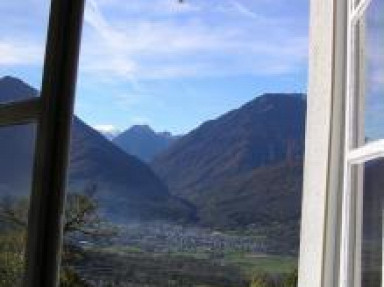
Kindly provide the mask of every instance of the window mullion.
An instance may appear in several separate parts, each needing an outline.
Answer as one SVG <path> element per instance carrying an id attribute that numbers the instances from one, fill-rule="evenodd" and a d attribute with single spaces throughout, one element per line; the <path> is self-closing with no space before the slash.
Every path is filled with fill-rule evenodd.
<path id="1" fill-rule="evenodd" d="M 346 121 L 344 157 L 344 178 L 342 212 L 342 240 L 340 287 L 348 287 L 352 286 L 357 287 L 361 287 L 361 260 L 363 201 L 363 193 L 364 171 L 361 164 L 373 159 L 384 156 L 384 141 L 378 141 L 373 143 L 365 144 L 364 129 L 364 102 L 362 99 L 365 90 L 360 78 L 365 68 L 365 63 L 361 61 L 364 51 L 362 46 L 364 38 L 363 31 L 357 29 L 358 22 L 363 16 L 372 1 L 370 0 L 361 0 L 356 8 L 354 6 L 351 0 L 350 5 L 348 25 L 347 58 L 347 79 L 346 106 L 345 117 Z"/>
<path id="2" fill-rule="evenodd" d="M 38 124 L 32 191 L 28 222 L 28 232 L 26 252 L 26 268 L 24 286 L 29 287 L 58 287 L 58 277 L 60 264 L 66 181 L 71 125 L 72 121 L 78 62 L 84 7 L 84 0 L 52 0 L 47 42 L 43 80 L 41 95 L 41 114 Z"/>
<path id="3" fill-rule="evenodd" d="M 342 208 L 341 254 L 340 259 L 340 278 L 339 287 L 351 287 L 353 279 L 351 275 L 353 268 L 353 257 L 351 254 L 353 237 L 352 235 L 353 217 L 352 172 L 352 167 L 348 159 L 349 154 L 353 147 L 354 141 L 354 127 L 353 125 L 355 118 L 354 108 L 356 103 L 355 92 L 356 82 L 355 74 L 353 73 L 355 66 L 354 60 L 356 55 L 355 50 L 355 36 L 353 32 L 353 16 L 354 14 L 353 1 L 349 0 L 349 10 L 347 23 L 347 45 L 346 49 L 347 57 L 346 69 L 345 114 L 344 148 L 344 174 L 343 185 Z"/>
<path id="4" fill-rule="evenodd" d="M 372 160 L 372 159 L 384 157 L 384 140 L 380 140 L 364 145 L 363 147 L 352 150 L 348 155 L 348 160 L 350 164 L 359 164 Z"/>
<path id="5" fill-rule="evenodd" d="M 15 125 L 27 124 L 38 120 L 41 112 L 41 103 L 40 98 L 36 98 L 32 99 L 19 102 L 3 104 L 0 104 L 0 127 Z"/>
<path id="6" fill-rule="evenodd" d="M 356 23 L 363 15 L 366 10 L 370 4 L 372 0 L 361 0 L 361 1 L 357 7 L 351 12 L 351 23 Z"/>

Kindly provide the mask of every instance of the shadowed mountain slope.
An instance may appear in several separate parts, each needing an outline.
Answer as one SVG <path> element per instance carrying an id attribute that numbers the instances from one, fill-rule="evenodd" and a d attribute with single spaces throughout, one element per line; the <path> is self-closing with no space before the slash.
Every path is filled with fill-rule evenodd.
<path id="1" fill-rule="evenodd" d="M 69 178 L 69 189 L 75 191 L 80 191 L 90 184 L 98 185 L 96 195 L 103 211 L 109 218 L 117 222 L 124 222 L 132 220 L 156 220 L 160 219 L 183 220 L 189 220 L 194 210 L 183 201 L 169 194 L 168 189 L 149 167 L 134 156 L 128 155 L 100 134 L 75 117 L 73 126 Z M 20 127 L 0 128 L 0 194 L 20 195 L 29 192 L 31 181 L 31 171 L 34 149 L 34 129 L 25 125 Z M 30 98 L 37 95 L 37 91 L 21 81 L 10 77 L 0 78 L 0 102 Z"/>
<path id="2" fill-rule="evenodd" d="M 302 94 L 267 94 L 257 98 L 243 106 L 216 119 L 205 123 L 179 140 L 170 148 L 160 155 L 152 162 L 152 166 L 158 175 L 167 183 L 171 193 L 186 199 L 196 205 L 201 222 L 206 225 L 224 227 L 238 227 L 253 224 L 266 225 L 276 222 L 283 223 L 289 221 L 298 223 L 300 212 L 302 170 L 302 160 L 304 148 L 304 136 L 306 103 Z"/>

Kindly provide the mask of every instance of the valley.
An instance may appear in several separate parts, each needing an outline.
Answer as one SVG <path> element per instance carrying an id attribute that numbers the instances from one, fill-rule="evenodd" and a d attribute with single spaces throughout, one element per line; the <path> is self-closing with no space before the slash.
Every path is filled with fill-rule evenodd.
<path id="1" fill-rule="evenodd" d="M 81 272 L 82 276 L 97 286 L 107 286 L 113 282 L 119 286 L 218 286 L 241 286 L 248 287 L 255 276 L 259 274 L 273 274 L 282 281 L 297 268 L 297 260 L 295 255 L 284 254 L 276 255 L 268 254 L 266 247 L 266 241 L 262 230 L 258 232 L 251 228 L 247 231 L 229 232 L 213 231 L 209 229 L 192 226 L 188 227 L 159 222 L 154 222 L 148 224 L 138 223 L 121 227 L 119 236 L 111 240 L 92 243 L 88 241 L 82 241 L 83 257 L 70 263 Z"/>
<path id="2" fill-rule="evenodd" d="M 141 125 L 130 127 L 111 141 L 78 118 L 74 117 L 71 147 L 68 192 L 78 200 L 69 213 L 80 216 L 78 225 L 65 236 L 65 252 L 63 262 L 66 280 L 76 282 L 69 286 L 202 286 L 254 287 L 261 280 L 272 282 L 270 286 L 285 286 L 286 280 L 294 280 L 298 251 L 306 102 L 303 94 L 264 94 L 238 108 L 206 122 L 182 136 L 175 136 L 167 132 L 156 132 L 149 127 Z M 20 217 L 10 222 L 9 214 L 23 217 L 21 221 L 26 221 L 34 153 L 35 126 L 0 129 L 0 197 L 4 203 L 15 202 L 0 206 L 0 254 L 9 249 L 9 239 L 17 236 L 15 252 L 23 248 L 25 227 L 19 227 Z M 12 77 L 0 78 L 0 102 L 14 98 L 20 100 L 38 96 L 38 91 L 22 81 Z M 11 253 L 18 266 L 22 266 L 22 255 Z M 103 227 L 112 227 L 114 234 L 104 234 Z M 15 269 L 13 276 L 21 278 L 22 269 Z M 3 266 L 0 257 L 0 271 L 11 263 L 6 261 Z"/>

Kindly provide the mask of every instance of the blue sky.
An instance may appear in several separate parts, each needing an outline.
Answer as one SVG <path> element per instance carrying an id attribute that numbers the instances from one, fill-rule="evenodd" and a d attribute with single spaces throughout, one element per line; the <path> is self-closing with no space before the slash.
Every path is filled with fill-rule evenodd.
<path id="1" fill-rule="evenodd" d="M 206 120 L 212 119 L 231 109 L 236 108 L 264 92 L 305 92 L 307 79 L 308 0 L 185 0 L 184 5 L 175 0 L 88 0 L 86 11 L 76 106 L 76 113 L 90 125 L 110 129 L 124 129 L 134 124 L 149 124 L 158 131 L 167 130 L 176 133 L 184 133 Z M 45 36 L 48 14 L 48 0 L 0 1 L 0 16 L 3 24 L 0 28 L 0 76 L 9 75 L 18 76 L 36 87 L 40 86 Z"/>
<path id="2" fill-rule="evenodd" d="M 383 51 L 384 43 L 384 1 L 372 1 L 371 6 L 367 9 L 366 16 L 366 35 L 365 74 L 361 77 L 365 81 L 364 85 L 366 93 L 365 102 L 366 109 L 365 120 L 365 136 L 372 140 L 380 139 L 384 138 L 383 118 L 384 112 L 384 55 Z"/>

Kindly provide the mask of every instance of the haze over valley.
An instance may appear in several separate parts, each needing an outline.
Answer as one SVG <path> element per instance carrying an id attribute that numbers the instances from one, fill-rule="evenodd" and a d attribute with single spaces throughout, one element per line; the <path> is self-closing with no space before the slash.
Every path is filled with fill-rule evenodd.
<path id="1" fill-rule="evenodd" d="M 216 281 L 229 280 L 229 285 L 209 285 L 214 286 L 246 286 L 247 276 L 241 274 L 264 268 L 263 261 L 269 260 L 278 267 L 276 272 L 286 273 L 294 267 L 299 243 L 299 229 L 306 102 L 304 94 L 264 94 L 236 109 L 228 112 L 217 118 L 209 120 L 182 136 L 164 132 L 155 132 L 149 125 L 137 125 L 130 127 L 113 138 L 104 136 L 75 116 L 73 125 L 68 189 L 69 193 L 81 193 L 92 188 L 102 218 L 120 231 L 113 239 L 93 239 L 77 235 L 74 240 L 79 247 L 91 250 L 90 259 L 76 262 L 85 268 L 80 274 L 92 282 L 97 278 L 107 281 L 118 274 L 102 273 L 96 275 L 92 272 L 105 252 L 119 252 L 121 261 L 131 266 L 131 260 L 143 260 L 151 254 L 167 254 L 177 261 L 183 255 L 189 270 L 200 260 L 209 265 L 220 261 L 224 269 L 233 268 L 240 275 L 227 278 L 218 267 Z M 34 151 L 35 127 L 21 126 L 13 128 L 0 129 L 0 149 L 2 157 L 0 164 L 0 197 L 24 198 L 29 195 Z M 38 91 L 19 79 L 8 76 L 0 79 L 0 102 L 27 99 L 38 96 Z M 206 282 L 210 278 L 202 276 L 199 280 Z M 166 268 L 164 272 L 173 273 Z"/>

